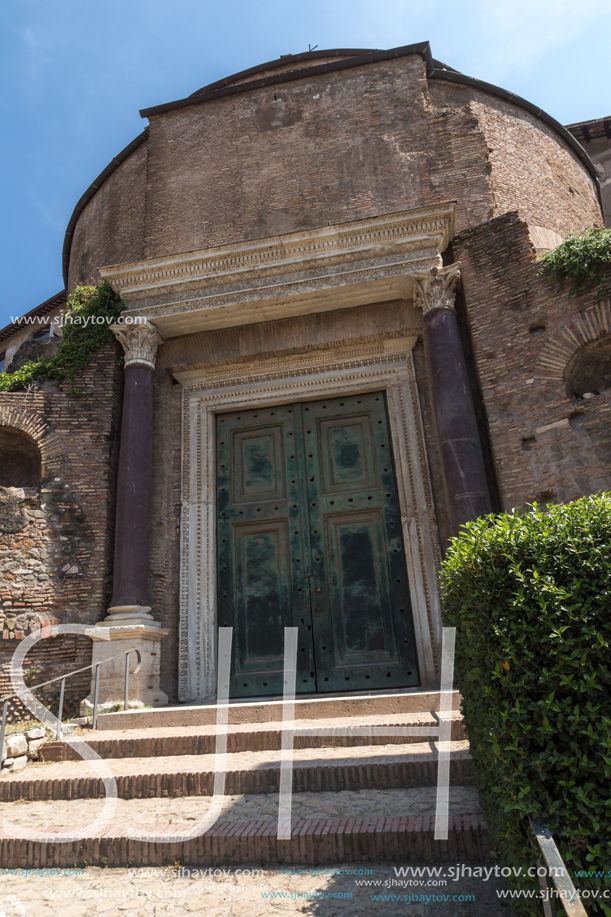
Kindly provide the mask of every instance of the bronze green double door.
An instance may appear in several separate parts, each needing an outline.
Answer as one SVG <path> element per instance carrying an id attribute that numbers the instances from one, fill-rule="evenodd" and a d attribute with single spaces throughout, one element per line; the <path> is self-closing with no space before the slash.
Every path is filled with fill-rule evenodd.
<path id="1" fill-rule="evenodd" d="M 219 625 L 233 627 L 233 653 L 230 692 L 233 698 L 283 694 L 284 627 L 298 627 L 297 692 L 345 692 L 416 686 L 419 682 L 416 652 L 385 397 L 383 391 L 368 394 L 234 412 L 217 416 L 218 597 Z"/>

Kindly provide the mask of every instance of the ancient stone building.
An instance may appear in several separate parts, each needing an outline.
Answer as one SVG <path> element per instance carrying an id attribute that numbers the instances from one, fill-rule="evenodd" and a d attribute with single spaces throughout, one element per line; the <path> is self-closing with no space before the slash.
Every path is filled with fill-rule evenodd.
<path id="1" fill-rule="evenodd" d="M 289 55 L 205 87 L 187 98 L 142 111 L 149 125 L 101 174 L 80 199 L 67 229 L 64 262 L 67 289 L 106 278 L 128 305 L 116 334 L 125 352 L 124 372 L 111 345 L 99 353 L 79 383 L 86 394 L 74 401 L 63 384 L 0 395 L 0 576 L 4 621 L 3 668 L 21 635 L 49 620 L 100 625 L 112 640 L 93 639 L 96 661 L 132 645 L 142 652 L 142 670 L 131 682 L 135 700 L 148 704 L 203 701 L 215 697 L 217 627 L 233 627 L 232 696 L 255 697 L 281 694 L 285 627 L 298 627 L 297 691 L 315 693 L 411 688 L 437 684 L 442 617 L 435 577 L 448 540 L 463 522 L 480 514 L 541 501 L 565 501 L 610 487 L 610 289 L 577 297 L 560 296 L 537 276 L 536 255 L 554 248 L 569 232 L 604 225 L 598 171 L 581 144 L 605 163 L 609 148 L 607 121 L 567 129 L 524 100 L 435 62 L 426 43 L 385 51 L 341 50 Z M 38 650 L 38 657 L 53 673 L 90 659 L 89 638 L 62 637 Z M 29 348 L 53 347 L 53 337 L 20 325 L 0 331 L 8 371 Z M 64 302 L 56 298 L 33 312 L 52 319 Z M 109 702 L 120 690 L 108 675 L 101 691 Z"/>

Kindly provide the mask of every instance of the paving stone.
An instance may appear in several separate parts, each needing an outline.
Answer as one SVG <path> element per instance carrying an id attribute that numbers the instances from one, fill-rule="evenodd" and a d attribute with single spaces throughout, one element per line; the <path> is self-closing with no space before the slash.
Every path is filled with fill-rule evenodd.
<path id="1" fill-rule="evenodd" d="M 343 864 L 313 873 L 294 874 L 287 869 L 262 869 L 260 875 L 243 882 L 233 869 L 226 870 L 226 875 L 198 880 L 177 877 L 171 868 L 160 869 L 102 870 L 89 867 L 74 881 L 67 883 L 60 877 L 31 877 L 29 886 L 34 895 L 26 900 L 21 891 L 22 886 L 9 876 L 0 890 L 0 909 L 5 909 L 9 895 L 15 894 L 25 907 L 25 917 L 78 917 L 82 914 L 104 914 L 110 917 L 133 914 L 137 917 L 164 917 L 171 914 L 200 914 L 204 917 L 265 917 L 271 913 L 283 917 L 304 913 L 311 917 L 336 917 L 343 914 L 353 917 L 405 917 L 406 912 L 413 917 L 509 917 L 508 903 L 497 897 L 497 890 L 507 889 L 504 880 L 492 877 L 487 881 L 466 878 L 458 882 L 447 879 L 447 886 L 420 886 L 417 892 L 389 884 L 398 881 L 395 866 L 377 861 L 369 864 Z M 372 901 L 372 894 L 407 894 L 425 894 L 434 899 L 427 902 Z M 474 900 L 466 902 L 433 900 L 444 895 L 473 896 Z M 357 881 L 379 882 L 379 886 L 358 886 Z M 354 870 L 371 870 L 366 876 L 355 876 Z M 78 903 L 69 899 L 77 893 L 84 895 Z M 105 893 L 122 894 L 122 898 L 103 897 Z M 49 905 L 49 892 L 53 893 L 53 904 Z"/>
<path id="2" fill-rule="evenodd" d="M 434 815 L 437 794 L 434 786 L 402 789 L 343 791 L 339 794 L 330 792 L 292 793 L 292 818 L 345 818 L 370 817 L 391 818 L 403 813 L 407 815 Z M 84 826 L 92 822 L 102 811 L 101 800 L 50 800 L 37 802 L 16 802 L 3 804 L 3 816 L 8 822 L 41 829 Z M 203 818 L 211 803 L 211 797 L 180 797 L 176 798 L 118 799 L 112 829 L 133 826 L 141 819 L 143 826 L 164 822 L 168 824 Z M 275 793 L 224 796 L 220 821 L 233 821 L 277 818 L 279 795 Z M 474 787 L 450 787 L 450 814 L 481 813 L 477 792 Z"/>

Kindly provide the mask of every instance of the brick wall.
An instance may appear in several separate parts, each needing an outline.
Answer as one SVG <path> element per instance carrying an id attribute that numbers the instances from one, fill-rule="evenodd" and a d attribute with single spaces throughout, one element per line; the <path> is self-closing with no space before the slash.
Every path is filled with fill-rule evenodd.
<path id="1" fill-rule="evenodd" d="M 445 112 L 429 109 L 424 63 L 416 56 L 333 73 L 307 77 L 292 83 L 252 90 L 246 93 L 152 116 L 149 137 L 150 151 L 147 180 L 146 257 L 151 257 L 287 232 L 421 206 L 431 200 L 457 200 L 461 224 L 484 221 L 491 207 L 485 144 L 470 112 L 459 142 L 464 148 L 454 169 L 450 138 L 455 125 Z"/>
<path id="2" fill-rule="evenodd" d="M 449 83 L 432 81 L 429 85 L 430 98 L 437 109 L 446 109 L 455 162 L 473 171 L 475 166 L 465 156 L 463 136 L 470 115 L 481 134 L 484 146 L 482 165 L 489 173 L 492 208 L 489 215 L 494 217 L 514 210 L 530 222 L 557 231 L 563 236 L 570 230 L 601 224 L 601 213 L 593 181 L 570 148 L 551 128 L 527 112 L 500 99 L 466 87 Z M 468 197 L 472 198 L 476 190 L 471 182 Z M 470 220 L 469 225 L 474 226 L 478 221 Z M 466 227 L 464 223 L 458 226 L 459 231 Z"/>
<path id="3" fill-rule="evenodd" d="M 578 296 L 560 295 L 538 276 L 528 225 L 512 212 L 456 237 L 453 254 L 462 264 L 463 287 L 478 374 L 488 424 L 501 505 L 506 510 L 535 501 L 564 502 L 611 487 L 611 390 L 605 389 L 588 398 L 572 397 L 568 390 L 565 370 L 578 349 L 611 333 L 611 276 L 598 303 L 592 290 Z"/>
<path id="4" fill-rule="evenodd" d="M 113 545 L 115 475 L 118 444 L 121 376 L 116 367 L 116 348 L 112 344 L 96 355 L 75 382 L 86 393 L 79 399 L 70 398 L 67 383 L 46 383 L 44 390 L 0 394 L 0 426 L 24 431 L 36 442 L 42 457 L 42 486 L 38 487 L 0 489 L 0 694 L 11 692 L 7 670 L 17 641 L 46 623 L 92 624 L 101 619 L 106 611 Z M 90 663 L 91 643 L 87 638 L 57 637 L 32 650 L 32 664 L 36 669 L 36 683 Z M 67 682 L 67 702 L 73 706 L 88 693 L 89 677 L 85 674 L 76 683 Z"/>
<path id="5" fill-rule="evenodd" d="M 76 225 L 71 246 L 68 291 L 81 284 L 97 284 L 101 279 L 97 271 L 98 267 L 142 258 L 144 254 L 144 210 L 147 146 L 146 141 L 115 170 L 84 209 Z"/>
<path id="6" fill-rule="evenodd" d="M 418 207 L 433 202 L 456 201 L 459 232 L 516 209 L 524 219 L 563 234 L 601 221 L 593 180 L 560 136 L 524 110 L 470 87 L 426 79 L 424 61 L 417 55 L 314 76 L 305 69 L 302 79 L 151 115 L 148 140 L 114 172 L 86 207 L 77 224 L 71 254 L 70 285 L 95 279 L 98 266 L 189 251 Z"/>

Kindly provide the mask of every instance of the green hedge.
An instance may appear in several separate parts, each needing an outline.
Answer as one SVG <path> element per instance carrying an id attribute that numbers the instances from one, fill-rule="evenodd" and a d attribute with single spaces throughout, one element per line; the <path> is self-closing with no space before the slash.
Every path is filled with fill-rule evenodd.
<path id="1" fill-rule="evenodd" d="M 527 868 L 536 862 L 537 854 L 527 826 L 528 814 L 545 820 L 579 889 L 611 889 L 611 494 L 583 498 L 565 506 L 532 507 L 527 513 L 484 517 L 468 524 L 452 542 L 442 568 L 441 581 L 446 623 L 457 628 L 456 670 L 482 805 L 501 865 Z M 611 915 L 611 899 L 596 905 L 587 897 L 582 900 L 589 913 Z M 539 904 L 522 901 L 515 912 L 530 915 L 543 914 Z M 521 888 L 538 888 L 537 881 L 517 879 L 514 884 Z M 593 871 L 609 872 L 608 876 L 575 876 Z"/>

